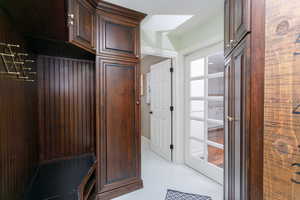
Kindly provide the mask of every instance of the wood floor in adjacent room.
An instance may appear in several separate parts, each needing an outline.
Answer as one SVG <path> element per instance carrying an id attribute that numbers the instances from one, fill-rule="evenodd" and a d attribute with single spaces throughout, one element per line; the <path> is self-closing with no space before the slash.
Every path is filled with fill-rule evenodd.
<path id="1" fill-rule="evenodd" d="M 223 200 L 223 187 L 219 184 L 210 179 L 205 176 L 200 174 L 195 171 L 184 165 L 173 164 L 163 159 L 151 151 L 147 149 L 143 148 L 142 153 L 142 176 L 144 183 L 144 188 L 135 192 L 125 195 L 113 200 L 164 200 L 166 195 L 167 189 L 179 190 L 183 192 L 199 194 L 209 196 L 211 196 L 213 200 Z"/>

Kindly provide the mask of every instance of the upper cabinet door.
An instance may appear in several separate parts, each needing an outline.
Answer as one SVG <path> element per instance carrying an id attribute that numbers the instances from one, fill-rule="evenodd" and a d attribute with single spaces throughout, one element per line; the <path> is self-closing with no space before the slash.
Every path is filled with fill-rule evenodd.
<path id="1" fill-rule="evenodd" d="M 250 32 L 250 1 L 248 0 L 225 0 L 224 9 L 225 18 L 224 25 L 224 41 L 225 55 L 228 55 L 240 42 L 244 37 L 246 34 Z"/>
<path id="2" fill-rule="evenodd" d="M 104 16 L 99 16 L 99 40 L 98 51 L 97 53 L 114 55 L 118 56 L 131 57 L 136 58 L 139 54 L 138 46 L 139 28 L 138 24 L 130 23 L 127 21 L 122 21 L 119 19 L 115 20 L 111 18 L 107 18 Z"/>
<path id="3" fill-rule="evenodd" d="M 233 4 L 232 6 L 233 18 L 232 22 L 233 30 L 233 38 L 231 41 L 232 46 L 236 46 L 246 34 L 250 32 L 250 1 L 248 0 L 232 0 Z"/>
<path id="4" fill-rule="evenodd" d="M 96 43 L 95 34 L 96 36 L 96 23 L 95 10 L 87 1 L 83 0 L 69 0 L 69 10 L 72 12 L 69 12 L 68 17 L 68 21 L 70 29 L 69 28 L 70 39 L 69 37 L 70 42 L 82 47 L 90 51 L 95 51 Z"/>
<path id="5" fill-rule="evenodd" d="M 226 55 L 230 52 L 231 48 L 230 42 L 232 39 L 231 20 L 232 22 L 231 11 L 231 1 L 233 0 L 225 0 L 224 7 L 224 40 L 225 55 Z"/>

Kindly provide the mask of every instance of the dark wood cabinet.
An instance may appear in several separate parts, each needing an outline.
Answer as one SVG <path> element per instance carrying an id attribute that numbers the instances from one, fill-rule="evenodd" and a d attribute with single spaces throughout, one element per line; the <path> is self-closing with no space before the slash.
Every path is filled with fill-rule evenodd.
<path id="1" fill-rule="evenodd" d="M 226 199 L 246 199 L 247 183 L 247 171 L 248 167 L 247 162 L 249 150 L 247 144 L 249 140 L 249 127 L 250 115 L 249 117 L 250 109 L 249 98 L 251 94 L 249 89 L 250 83 L 250 64 L 249 60 L 250 56 L 250 48 L 249 37 L 248 35 L 232 53 L 226 62 L 225 71 L 225 86 L 226 90 L 225 95 L 225 132 L 226 136 L 225 143 L 226 143 L 225 154 L 226 160 L 230 160 L 225 166 L 225 182 L 226 180 L 225 189 Z"/>
<path id="2" fill-rule="evenodd" d="M 98 58 L 98 62 L 96 69 L 98 84 L 100 88 L 100 102 L 98 102 L 101 106 L 100 111 L 99 142 L 98 156 L 100 160 L 99 170 L 98 191 L 100 193 L 99 198 L 109 199 L 113 195 L 118 195 L 117 189 L 125 186 L 142 187 L 140 171 L 140 135 L 139 126 L 140 121 L 139 90 L 139 71 L 138 64 L 129 62 L 109 60 Z M 111 190 L 117 190 L 112 195 Z"/>
<path id="3" fill-rule="evenodd" d="M 68 18 L 69 36 L 69 40 L 70 42 L 79 46 L 82 46 L 88 49 L 95 51 L 96 49 L 96 19 L 95 8 L 91 7 L 93 6 L 85 0 L 69 0 L 68 7 L 69 12 L 68 13 Z"/>
<path id="4" fill-rule="evenodd" d="M 96 40 L 96 14 L 97 1 L 91 0 L 54 0 L 50 1 L 28 0 L 16 3 L 9 0 L 3 0 L 0 4 L 3 7 L 8 11 L 15 22 L 19 25 L 18 28 L 25 36 L 44 44 L 54 42 L 68 42 L 65 44 L 71 44 L 81 48 L 94 54 L 95 54 Z"/>
<path id="5" fill-rule="evenodd" d="M 232 4 L 231 3 L 232 0 L 225 0 L 224 5 L 224 39 L 224 52 L 226 56 L 231 50 L 231 46 L 230 41 L 231 41 L 233 37 L 232 36 L 232 30 L 231 22 L 232 18 L 231 7 Z"/>
<path id="6" fill-rule="evenodd" d="M 231 0 L 234 2 L 232 6 L 233 6 L 233 18 L 232 22 L 233 26 L 233 32 L 232 37 L 233 35 L 232 42 L 232 46 L 234 47 L 243 39 L 246 34 L 250 32 L 250 0 Z"/>
<path id="7" fill-rule="evenodd" d="M 99 16 L 99 21 L 98 19 L 99 27 L 99 37 L 98 54 L 108 54 L 117 56 L 134 57 L 138 57 L 139 49 L 138 43 L 139 31 L 139 25 L 135 23 L 129 22 L 125 20 L 116 19 L 103 16 Z"/>
<path id="8" fill-rule="evenodd" d="M 0 4 L 11 16 L 21 32 L 25 35 L 31 50 L 38 55 L 37 66 L 39 105 L 35 105 L 39 107 L 39 134 L 37 138 L 39 147 L 40 162 L 45 163 L 90 153 L 95 155 L 97 162 L 93 163 L 92 167 L 83 178 L 78 191 L 84 198 L 108 200 L 144 187 L 141 177 L 141 144 L 140 121 L 140 40 L 139 33 L 140 23 L 146 15 L 135 11 L 98 0 L 29 0 L 17 2 L 9 0 L 2 0 Z M 53 171 L 45 176 L 52 175 L 60 180 L 66 178 Z M 67 191 L 62 191 L 69 195 L 77 195 L 76 191 L 72 189 L 72 194 Z M 54 188 L 55 192 L 50 194 L 56 194 L 61 188 Z M 68 174 L 69 179 L 64 182 L 74 182 Z M 67 166 L 67 170 L 72 171 L 72 166 Z M 80 177 L 82 171 L 75 173 Z M 44 183 L 37 182 L 48 188 Z M 55 184 L 56 180 L 50 184 Z M 34 197 L 35 189 L 32 194 Z"/>
<path id="9" fill-rule="evenodd" d="M 225 55 L 228 55 L 239 43 L 245 36 L 246 34 L 250 32 L 250 1 L 248 0 L 225 0 L 224 9 L 224 13 L 225 17 L 224 20 L 225 30 L 224 39 Z"/>
<path id="10" fill-rule="evenodd" d="M 224 9 L 225 15 L 224 49 L 225 53 L 225 71 L 224 75 L 225 79 L 225 160 L 227 160 L 224 171 L 224 192 L 225 200 L 263 200 L 263 194 L 263 129 L 264 125 L 263 121 L 264 109 L 264 50 L 265 36 L 264 25 L 265 9 L 264 0 L 226 0 Z"/>
<path id="11" fill-rule="evenodd" d="M 98 183 L 97 198 L 103 200 L 108 200 L 137 189 L 143 187 L 141 176 L 141 144 L 140 121 L 140 54 L 139 47 L 140 43 L 139 36 L 139 26 L 140 22 L 146 15 L 109 4 L 100 3 L 97 10 L 98 39 L 96 73 L 96 113 L 97 155 L 100 164 L 97 166 L 98 176 Z"/>

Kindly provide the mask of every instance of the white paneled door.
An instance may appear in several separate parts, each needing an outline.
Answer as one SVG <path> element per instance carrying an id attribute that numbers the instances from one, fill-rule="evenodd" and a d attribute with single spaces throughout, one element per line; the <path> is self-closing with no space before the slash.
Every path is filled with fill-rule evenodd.
<path id="1" fill-rule="evenodd" d="M 167 60 L 151 66 L 150 79 L 150 90 L 151 100 L 150 104 L 151 110 L 151 150 L 158 154 L 167 160 L 171 161 L 172 157 L 172 153 L 170 147 L 172 142 L 171 123 L 171 109 L 170 111 L 171 103 L 171 97 L 172 93 L 171 82 L 172 81 L 171 76 L 170 68 L 172 67 L 171 60 Z"/>
<path id="2" fill-rule="evenodd" d="M 223 53 L 217 53 L 209 54 L 209 52 L 198 52 L 186 57 L 185 73 L 185 106 L 185 117 L 186 121 L 185 126 L 185 131 L 186 135 L 185 140 L 185 161 L 187 165 L 193 168 L 211 178 L 222 184 L 223 180 L 224 150 L 224 109 L 223 101 L 224 97 L 224 62 Z"/>

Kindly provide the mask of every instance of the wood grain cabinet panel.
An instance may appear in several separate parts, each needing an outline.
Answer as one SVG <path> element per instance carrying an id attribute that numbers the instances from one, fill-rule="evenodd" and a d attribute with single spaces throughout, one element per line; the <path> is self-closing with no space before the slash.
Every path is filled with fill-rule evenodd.
<path id="1" fill-rule="evenodd" d="M 251 142 L 250 133 L 251 111 L 251 65 L 250 36 L 247 36 L 233 51 L 226 60 L 225 69 L 225 138 L 225 160 L 229 160 L 225 165 L 224 190 L 225 200 L 238 199 L 245 200 L 249 199 L 249 192 L 251 187 L 250 176 L 250 165 L 249 161 L 251 157 L 250 152 L 250 146 Z"/>
<path id="2" fill-rule="evenodd" d="M 224 7 L 224 16 L 225 14 L 224 23 L 225 26 L 224 39 L 225 55 L 228 55 L 241 41 L 245 36 L 246 34 L 250 32 L 250 1 L 248 0 L 225 0 Z"/>
<path id="3" fill-rule="evenodd" d="M 100 155 L 99 175 L 100 179 L 98 184 L 99 188 L 99 192 L 105 196 L 105 192 L 106 192 L 131 184 L 141 184 L 140 171 L 140 139 L 139 122 L 140 124 L 138 85 L 138 68 L 137 64 L 124 62 L 103 60 L 99 58 L 97 66 L 97 75 L 99 83 L 97 84 L 101 89 L 98 88 L 100 92 L 100 96 L 98 96 L 98 101 L 101 105 L 101 112 L 97 113 L 101 115 L 98 130 L 99 141 L 98 146 L 98 155 Z"/>
<path id="4" fill-rule="evenodd" d="M 98 53 L 107 54 L 118 56 L 133 57 L 138 57 L 138 38 L 139 28 L 136 24 L 118 20 L 118 21 L 104 17 L 99 17 L 99 25 L 100 29 L 99 36 L 100 40 L 99 41 L 99 46 Z"/>
<path id="5" fill-rule="evenodd" d="M 68 16 L 70 31 L 69 29 L 70 38 L 70 42 L 80 45 L 92 50 L 95 50 L 96 44 L 95 40 L 96 41 L 95 37 L 96 33 L 96 19 L 95 10 L 87 1 L 83 0 L 69 0 L 69 7 L 70 13 L 69 11 Z"/>
<path id="6" fill-rule="evenodd" d="M 243 38 L 246 34 L 250 32 L 250 0 L 231 0 L 235 3 L 231 6 L 233 6 L 233 15 L 232 13 L 233 18 L 232 22 L 233 28 L 233 33 L 232 38 L 233 36 L 232 42 L 232 46 L 236 46 Z"/>
<path id="7" fill-rule="evenodd" d="M 224 39 L 224 47 L 225 55 L 227 55 L 231 50 L 231 46 L 230 42 L 232 39 L 232 28 L 231 23 L 232 19 L 231 15 L 233 14 L 231 12 L 232 8 L 231 10 L 232 3 L 231 5 L 232 0 L 225 0 L 224 5 Z"/>

